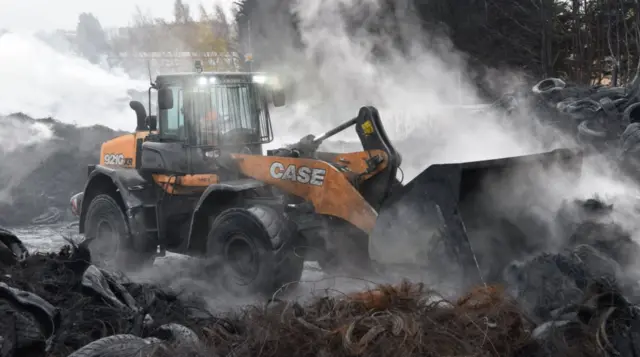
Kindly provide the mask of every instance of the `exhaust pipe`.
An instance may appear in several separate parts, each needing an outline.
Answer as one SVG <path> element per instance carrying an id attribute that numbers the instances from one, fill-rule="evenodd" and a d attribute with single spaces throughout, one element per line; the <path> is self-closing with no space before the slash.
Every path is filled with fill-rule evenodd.
<path id="1" fill-rule="evenodd" d="M 130 101 L 129 105 L 132 110 L 136 113 L 137 121 L 136 131 L 141 131 L 145 130 L 146 124 L 146 117 L 147 115 L 146 110 L 141 102 L 137 101 Z"/>

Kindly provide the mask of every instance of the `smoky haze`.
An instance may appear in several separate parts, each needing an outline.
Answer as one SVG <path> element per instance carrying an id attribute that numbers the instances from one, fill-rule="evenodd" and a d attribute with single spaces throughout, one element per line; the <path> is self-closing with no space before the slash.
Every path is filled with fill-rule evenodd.
<path id="1" fill-rule="evenodd" d="M 0 117 L 2 128 L 0 131 L 0 158 L 5 162 L 9 162 L 16 150 L 28 146 L 34 146 L 41 143 L 46 142 L 54 137 L 51 127 L 43 123 L 29 123 L 12 116 L 7 117 Z M 34 155 L 30 155 L 17 163 L 10 165 L 4 164 L 5 171 L 1 176 L 3 185 L 0 191 L 0 202 L 12 203 L 11 189 L 42 161 L 46 159 L 48 155 L 46 151 Z"/>
<path id="2" fill-rule="evenodd" d="M 378 108 L 387 132 L 402 154 L 406 181 L 431 164 L 480 160 L 535 153 L 562 147 L 576 147 L 579 143 L 538 119 L 527 97 L 517 95 L 518 109 L 507 116 L 504 110 L 497 108 L 476 112 L 464 108 L 459 104 L 468 105 L 486 103 L 477 86 L 479 82 L 501 94 L 519 90 L 530 91 L 530 86 L 525 83 L 524 74 L 514 69 L 488 69 L 484 77 L 478 78 L 469 69 L 467 56 L 455 49 L 443 31 L 426 32 L 418 25 L 409 1 L 395 2 L 395 13 L 382 8 L 378 0 L 307 0 L 292 1 L 288 10 L 283 10 L 282 1 L 264 0 L 257 3 L 251 17 L 251 41 L 258 53 L 271 60 L 263 60 L 258 69 L 277 73 L 291 86 L 290 101 L 287 109 L 278 109 L 273 116 L 276 137 L 321 133 L 355 116 L 361 106 L 372 105 Z M 621 177 L 610 164 L 601 158 L 587 160 L 585 186 L 575 186 L 580 196 L 599 192 L 617 194 L 635 189 L 627 179 Z M 350 141 L 358 140 L 354 130 L 348 130 L 332 139 Z M 299 35 L 290 27 L 291 14 L 298 23 Z M 367 28 L 373 26 L 381 27 L 374 36 Z"/>
<path id="3" fill-rule="evenodd" d="M 418 25 L 409 4 L 395 6 L 396 13 L 384 13 L 376 0 L 308 1 L 293 2 L 290 9 L 296 16 L 300 33 L 298 39 L 291 30 L 282 31 L 282 26 L 287 26 L 284 20 L 272 21 L 272 16 L 283 17 L 282 13 L 270 14 L 268 10 L 278 8 L 267 1 L 260 1 L 250 23 L 267 37 L 263 38 L 253 33 L 250 43 L 259 43 L 260 51 L 266 51 L 271 47 L 280 53 L 267 56 L 279 60 L 261 63 L 259 69 L 277 73 L 292 85 L 291 97 L 297 101 L 291 105 L 291 119 L 284 113 L 275 115 L 275 121 L 288 122 L 293 130 L 320 133 L 356 115 L 361 106 L 372 105 L 378 108 L 388 133 L 396 143 L 408 142 L 400 150 L 405 157 L 405 166 L 423 167 L 428 163 L 475 160 L 542 151 L 542 143 L 532 139 L 512 126 L 505 125 L 502 113 L 474 114 L 457 106 L 484 103 L 468 74 L 466 57 L 455 50 L 447 38 L 438 34 L 426 34 Z M 498 77 L 484 78 L 506 92 L 505 83 L 515 87 L 518 73 L 503 73 Z M 351 28 L 355 17 L 361 17 L 367 13 L 368 18 L 355 19 L 364 26 L 387 26 L 375 37 L 363 28 Z M 350 130 L 334 139 L 354 140 L 356 135 Z M 282 34 L 290 34 L 290 46 L 283 45 Z M 293 46 L 299 39 L 303 47 Z"/>
<path id="4" fill-rule="evenodd" d="M 49 195 L 65 197 L 53 201 L 58 204 L 63 200 L 65 209 L 68 201 L 64 187 L 71 187 L 72 182 L 85 179 L 81 176 L 57 186 L 52 184 L 53 190 L 63 193 L 42 192 L 49 183 L 45 178 L 33 177 L 36 170 L 45 166 L 53 166 L 51 158 L 65 157 L 66 163 L 56 163 L 56 175 L 67 165 L 80 175 L 85 171 L 80 158 L 99 156 L 99 142 L 109 134 L 94 135 L 92 128 L 85 130 L 84 135 L 62 138 L 56 136 L 51 123 L 39 122 L 10 114 L 19 113 L 35 118 L 45 118 L 52 117 L 62 122 L 84 127 L 99 125 L 129 131 L 135 129 L 135 117 L 128 105 L 131 91 L 146 90 L 149 81 L 136 81 L 117 69 L 109 71 L 73 54 L 65 41 L 53 38 L 44 39 L 33 35 L 9 31 L 0 33 L 0 76 L 3 84 L 0 88 L 0 152 L 1 159 L 0 172 L 0 208 L 3 212 L 1 222 L 5 224 L 29 221 L 29 214 L 38 214 L 53 203 L 38 197 L 41 191 L 43 198 Z M 39 183 L 19 193 L 24 210 L 18 208 L 11 191 L 30 182 Z M 4 211 L 7 205 L 14 205 L 10 212 Z M 73 189 L 82 190 L 82 182 Z M 68 134 L 66 129 L 60 129 Z"/>
<path id="5" fill-rule="evenodd" d="M 251 18 L 251 44 L 264 58 L 256 69 L 277 73 L 290 90 L 288 107 L 274 110 L 272 117 L 276 140 L 269 147 L 290 143 L 309 133 L 319 134 L 356 115 L 360 106 L 371 105 L 377 107 L 390 138 L 403 156 L 403 176 L 405 184 L 430 164 L 488 159 L 538 152 L 558 147 L 576 145 L 573 140 L 544 125 L 533 115 L 526 98 L 519 96 L 520 109 L 508 117 L 500 108 L 477 113 L 459 106 L 486 103 L 476 84 L 480 81 L 500 94 L 519 88 L 524 84 L 523 74 L 515 70 L 493 69 L 483 78 L 469 71 L 469 59 L 454 48 L 443 30 L 423 31 L 407 0 L 397 1 L 391 12 L 375 0 L 295 0 L 288 3 L 280 0 L 260 0 Z M 135 125 L 135 116 L 128 106 L 127 89 L 147 89 L 148 80 L 135 81 L 120 73 L 106 71 L 74 56 L 58 52 L 36 38 L 10 33 L 0 36 L 0 76 L 10 85 L 1 90 L 0 113 L 28 111 L 31 116 L 53 116 L 66 122 L 75 122 L 81 125 L 101 124 L 114 128 L 132 130 Z M 606 160 L 595 159 L 586 161 L 584 179 L 573 183 L 547 174 L 536 189 L 522 190 L 518 181 L 488 183 L 488 191 L 501 190 L 503 201 L 495 202 L 495 213 L 514 211 L 536 217 L 551 227 L 551 236 L 543 240 L 543 245 L 555 249 L 559 243 L 553 239 L 555 212 L 565 199 L 586 198 L 596 194 L 626 198 L 616 209 L 616 219 L 623 220 L 629 229 L 635 229 L 632 210 L 636 187 L 630 180 L 618 178 Z M 171 280 L 181 289 L 201 290 L 209 296 L 218 293 L 209 286 L 198 286 L 189 278 L 173 279 L 175 272 L 186 272 L 189 267 L 172 267 L 144 272 L 137 278 L 160 281 Z M 502 254 L 502 237 L 481 235 L 472 247 L 483 256 Z M 338 282 L 331 280 L 310 284 L 314 289 L 331 286 L 343 291 L 356 288 L 358 280 L 345 279 Z M 339 147 L 334 143 L 342 139 L 349 148 L 358 137 L 351 128 L 324 145 L 328 149 Z M 290 27 L 292 13 L 298 24 L 298 34 Z M 390 274 L 389 281 L 397 282 L 395 274 Z M 421 272 L 401 276 L 422 276 Z M 424 235 L 408 238 L 425 239 Z M 379 30 L 373 36 L 371 28 Z"/>
<path id="6" fill-rule="evenodd" d="M 21 112 L 35 118 L 52 117 L 67 123 L 72 123 L 80 126 L 103 125 L 114 129 L 131 130 L 135 128 L 135 117 L 128 105 L 131 90 L 145 91 L 148 87 L 148 80 L 138 81 L 117 70 L 106 70 L 59 47 L 54 50 L 54 43 L 48 43 L 34 36 L 9 32 L 0 36 L 0 75 L 4 84 L 0 89 L 0 116 Z"/>
<path id="7" fill-rule="evenodd" d="M 578 143 L 536 117 L 526 96 L 516 96 L 519 108 L 508 116 L 501 108 L 474 112 L 459 106 L 487 103 L 477 86 L 479 80 L 498 94 L 531 88 L 518 70 L 488 69 L 485 76 L 480 78 L 469 70 L 468 58 L 454 48 L 444 31 L 426 32 L 420 27 L 408 0 L 396 2 L 392 12 L 376 0 L 293 0 L 288 10 L 283 10 L 282 1 L 260 0 L 250 18 L 251 38 L 244 37 L 245 45 L 252 44 L 251 50 L 266 56 L 255 69 L 277 73 L 289 88 L 292 101 L 286 110 L 277 110 L 273 116 L 276 138 L 287 128 L 286 135 L 319 134 L 356 115 L 361 106 L 372 105 L 378 108 L 389 136 L 403 156 L 404 182 L 408 181 L 431 164 L 482 160 L 535 153 L 562 147 L 575 147 Z M 634 232 L 637 225 L 629 218 L 638 192 L 637 185 L 620 173 L 613 163 L 602 157 L 591 157 L 584 160 L 582 180 L 569 179 L 564 171 L 558 170 L 534 176 L 535 185 L 524 190 L 525 180 L 515 174 L 510 182 L 485 182 L 485 188 L 494 194 L 492 212 L 496 215 L 518 214 L 529 220 L 527 239 L 539 240 L 529 246 L 539 250 L 557 250 L 564 243 L 556 221 L 557 212 L 565 203 L 595 196 L 618 202 L 614 218 Z M 504 249 L 505 236 L 479 232 L 474 235 L 473 249 L 489 259 L 493 256 L 513 253 Z M 355 141 L 357 137 L 352 128 L 331 140 Z M 291 14 L 297 23 L 298 33 L 291 26 Z M 522 258 L 524 251 L 514 253 L 510 259 Z M 423 235 L 406 239 L 430 239 Z M 336 148 L 328 142 L 324 149 Z M 376 35 L 367 30 L 377 27 Z M 406 216 L 414 214 L 408 206 Z M 409 247 L 418 246 L 410 241 Z"/>
<path id="8" fill-rule="evenodd" d="M 408 1 L 397 1 L 393 12 L 387 11 L 375 0 L 297 0 L 285 4 L 278 0 L 259 0 L 250 17 L 251 38 L 243 37 L 244 45 L 249 45 L 259 63 L 251 69 L 276 73 L 288 90 L 288 106 L 273 109 L 272 117 L 276 140 L 266 148 L 275 148 L 295 141 L 307 134 L 320 134 L 355 116 L 361 106 L 377 106 L 389 137 L 403 156 L 402 175 L 405 184 L 431 164 L 482 160 L 536 153 L 560 147 L 576 147 L 576 142 L 536 118 L 526 96 L 516 96 L 520 107 L 509 115 L 502 109 L 471 110 L 462 106 L 480 105 L 487 102 L 477 85 L 479 81 L 499 94 L 531 87 L 525 83 L 524 74 L 515 70 L 489 69 L 483 78 L 469 70 L 469 59 L 454 48 L 444 31 L 425 32 L 420 26 Z M 482 276 L 500 276 L 500 268 L 514 259 L 522 259 L 535 250 L 558 250 L 566 240 L 556 223 L 557 212 L 563 204 L 575 198 L 631 196 L 637 189 L 629 180 L 621 179 L 606 160 L 598 158 L 585 160 L 584 177 L 581 181 L 572 180 L 561 170 L 532 174 L 528 171 L 516 173 L 507 181 L 496 178 L 481 183 L 488 194 L 487 201 L 475 211 L 483 209 L 485 215 L 473 221 L 473 210 L 467 210 L 472 247 L 478 258 Z M 443 293 L 459 290 L 460 270 L 449 261 L 435 260 L 428 270 L 396 268 L 374 277 L 328 277 L 305 273 L 300 295 L 308 297 L 308 290 L 332 289 L 342 292 L 359 289 L 370 282 L 397 282 L 400 276 L 426 281 L 439 287 Z M 179 267 L 170 264 L 165 273 L 155 269 L 142 272 L 136 279 L 163 282 L 170 278 L 173 288 L 197 292 L 214 300 L 213 305 L 220 305 L 221 292 L 209 284 L 201 284 L 192 279 L 189 264 Z M 432 251 L 429 257 L 437 257 L 442 242 L 427 234 L 432 227 L 417 227 L 419 234 L 395 231 L 390 243 L 396 246 L 393 257 L 386 251 L 389 261 L 400 260 L 417 247 L 426 246 Z M 325 142 L 323 150 L 359 151 L 356 134 L 352 128 Z M 512 231 L 496 229 L 500 217 L 523 224 L 526 237 L 511 236 Z M 615 218 L 627 222 L 630 229 L 635 228 L 628 209 L 633 203 L 627 202 L 616 211 Z M 426 221 L 412 206 L 400 207 L 401 216 Z M 495 257 L 500 257 L 498 266 L 486 266 Z M 298 32 L 291 27 L 292 15 L 297 22 Z M 491 222 L 481 220 L 489 216 L 499 217 Z M 366 28 L 379 28 L 375 36 Z M 530 242 L 514 242 L 514 238 L 522 238 Z"/>

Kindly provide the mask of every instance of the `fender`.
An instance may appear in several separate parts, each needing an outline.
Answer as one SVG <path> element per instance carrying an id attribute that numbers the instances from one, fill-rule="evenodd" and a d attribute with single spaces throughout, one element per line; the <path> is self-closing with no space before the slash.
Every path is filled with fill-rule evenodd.
<path id="1" fill-rule="evenodd" d="M 203 206 L 212 199 L 215 200 L 217 195 L 219 198 L 221 193 L 237 193 L 266 186 L 266 184 L 260 181 L 253 179 L 240 179 L 217 184 L 209 185 L 200 197 L 196 205 L 192 215 L 189 229 L 189 233 L 187 241 L 187 249 L 191 249 L 193 243 L 195 243 L 195 235 L 206 227 L 208 216 L 203 215 L 204 211 Z M 220 202 L 216 202 L 221 208 L 224 204 L 224 201 Z"/>
<path id="2" fill-rule="evenodd" d="M 125 216 L 131 221 L 133 217 L 132 211 L 139 207 L 141 207 L 146 203 L 153 203 L 152 198 L 142 193 L 150 186 L 148 181 L 144 179 L 136 169 L 107 167 L 100 165 L 96 165 L 89 175 L 83 191 L 84 195 L 82 202 L 80 213 L 79 232 L 84 234 L 84 219 L 86 211 L 91 200 L 85 198 L 89 197 L 88 192 L 92 190 L 97 183 L 105 177 L 108 177 L 117 188 L 120 195 L 125 205 Z M 134 230 L 135 226 L 130 228 Z"/>

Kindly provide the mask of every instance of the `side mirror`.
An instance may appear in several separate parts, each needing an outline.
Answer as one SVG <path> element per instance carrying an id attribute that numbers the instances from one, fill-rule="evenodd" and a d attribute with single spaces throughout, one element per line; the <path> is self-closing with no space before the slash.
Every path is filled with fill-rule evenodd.
<path id="1" fill-rule="evenodd" d="M 161 110 L 165 110 L 172 109 L 174 105 L 173 100 L 173 94 L 170 88 L 162 88 L 158 90 L 158 101 L 159 109 Z"/>
<path id="2" fill-rule="evenodd" d="M 278 90 L 273 90 L 272 93 L 272 97 L 273 103 L 275 107 L 281 107 L 285 105 L 286 103 L 286 96 L 284 92 L 285 91 L 280 89 Z"/>
<path id="3" fill-rule="evenodd" d="M 157 130 L 157 118 L 155 115 L 151 115 L 146 118 L 146 124 L 150 131 L 154 131 Z"/>

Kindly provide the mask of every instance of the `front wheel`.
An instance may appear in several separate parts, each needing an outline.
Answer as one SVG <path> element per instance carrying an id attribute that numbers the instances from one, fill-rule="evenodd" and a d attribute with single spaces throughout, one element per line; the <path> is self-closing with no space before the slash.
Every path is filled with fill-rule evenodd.
<path id="1" fill-rule="evenodd" d="M 132 241 L 127 220 L 122 210 L 114 198 L 107 194 L 102 194 L 95 197 L 89 205 L 85 218 L 85 239 L 91 254 L 92 263 L 101 267 L 129 271 L 138 269 L 153 263 L 155 252 L 135 252 L 132 246 Z"/>
<path id="2" fill-rule="evenodd" d="M 248 208 L 233 208 L 223 211 L 215 220 L 210 229 L 207 242 L 207 256 L 214 264 L 218 263 L 222 268 L 220 280 L 226 289 L 237 295 L 254 294 L 263 294 L 269 296 L 280 290 L 285 290 L 295 285 L 300 279 L 303 268 L 304 257 L 296 253 L 294 243 L 292 239 L 294 232 L 287 221 L 280 216 L 276 211 L 267 207 L 256 206 Z"/>

